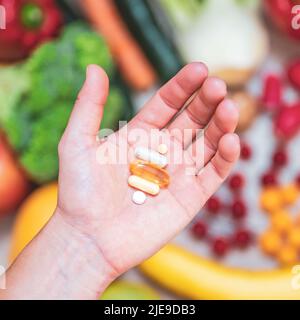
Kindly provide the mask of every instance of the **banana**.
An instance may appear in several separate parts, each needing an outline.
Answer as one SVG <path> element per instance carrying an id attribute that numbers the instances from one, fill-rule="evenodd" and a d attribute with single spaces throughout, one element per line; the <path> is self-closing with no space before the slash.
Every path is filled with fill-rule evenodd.
<path id="1" fill-rule="evenodd" d="M 212 261 L 205 259 L 185 250 L 179 246 L 170 244 L 165 247 L 152 257 L 140 265 L 140 270 L 145 274 L 166 288 L 184 297 L 192 299 L 223 300 L 283 300 L 287 299 L 300 300 L 300 267 L 295 266 L 293 270 L 287 269 L 279 269 L 259 271 L 247 271 L 242 269 L 226 267 Z"/>

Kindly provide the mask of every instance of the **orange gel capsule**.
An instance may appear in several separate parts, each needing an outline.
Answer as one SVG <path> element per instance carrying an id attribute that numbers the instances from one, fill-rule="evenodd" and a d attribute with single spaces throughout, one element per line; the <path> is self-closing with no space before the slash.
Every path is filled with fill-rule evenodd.
<path id="1" fill-rule="evenodd" d="M 162 188 L 166 187 L 169 185 L 170 181 L 170 177 L 168 173 L 163 169 L 153 164 L 146 162 L 142 161 L 138 161 L 131 164 L 130 165 L 130 172 L 134 175 L 159 185 Z"/>

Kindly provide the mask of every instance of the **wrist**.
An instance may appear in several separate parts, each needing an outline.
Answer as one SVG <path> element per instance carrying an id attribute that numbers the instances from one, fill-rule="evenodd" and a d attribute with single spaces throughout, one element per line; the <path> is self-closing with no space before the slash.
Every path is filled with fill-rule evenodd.
<path id="1" fill-rule="evenodd" d="M 15 262 L 7 273 L 7 289 L 5 294 L 8 299 L 98 299 L 105 289 L 118 275 L 108 263 L 95 242 L 86 235 L 81 233 L 65 221 L 62 213 L 57 209 L 50 221 L 34 240 L 28 245 Z"/>
<path id="2" fill-rule="evenodd" d="M 45 232 L 48 238 L 48 242 L 52 244 L 54 252 L 59 252 L 60 256 L 60 272 L 64 274 L 64 280 L 68 283 L 71 292 L 66 292 L 67 297 L 74 295 L 78 298 L 84 298 L 95 299 L 99 298 L 102 293 L 105 289 L 118 275 L 116 272 L 106 260 L 96 242 L 88 235 L 81 232 L 64 220 L 63 212 L 57 209 Z"/>

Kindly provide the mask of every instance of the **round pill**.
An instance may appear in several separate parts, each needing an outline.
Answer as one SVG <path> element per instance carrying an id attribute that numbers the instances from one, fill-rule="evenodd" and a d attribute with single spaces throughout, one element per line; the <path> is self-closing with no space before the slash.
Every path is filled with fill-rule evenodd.
<path id="1" fill-rule="evenodd" d="M 146 194 L 144 192 L 140 191 L 135 191 L 133 194 L 132 199 L 134 203 L 139 205 L 143 204 L 146 200 Z"/>
<path id="2" fill-rule="evenodd" d="M 158 152 L 163 155 L 167 154 L 168 150 L 168 148 L 166 144 L 160 144 L 157 149 Z"/>

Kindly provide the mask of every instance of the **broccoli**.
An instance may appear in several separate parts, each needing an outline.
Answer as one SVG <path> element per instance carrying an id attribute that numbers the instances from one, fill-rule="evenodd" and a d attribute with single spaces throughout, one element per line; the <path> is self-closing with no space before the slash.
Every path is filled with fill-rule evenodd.
<path id="1" fill-rule="evenodd" d="M 18 68 L 15 67 L 5 71 L 12 76 L 5 75 L 8 91 L 0 91 L 0 96 L 7 97 L 5 102 L 4 111 L 0 112 L 0 123 L 5 132 L 12 146 L 18 153 L 20 162 L 31 178 L 38 183 L 44 183 L 56 179 L 58 174 L 58 164 L 57 147 L 61 136 L 65 128 L 76 97 L 85 77 L 85 71 L 88 64 L 97 64 L 102 66 L 111 78 L 114 74 L 113 62 L 109 50 L 102 38 L 82 23 L 73 23 L 66 27 L 64 32 L 58 40 L 46 43 L 38 48 L 27 62 Z M 130 108 L 122 90 L 114 83 L 111 88 L 101 127 L 115 129 L 119 120 L 127 113 L 126 109 Z M 0 75 L 0 84 L 2 79 Z"/>

